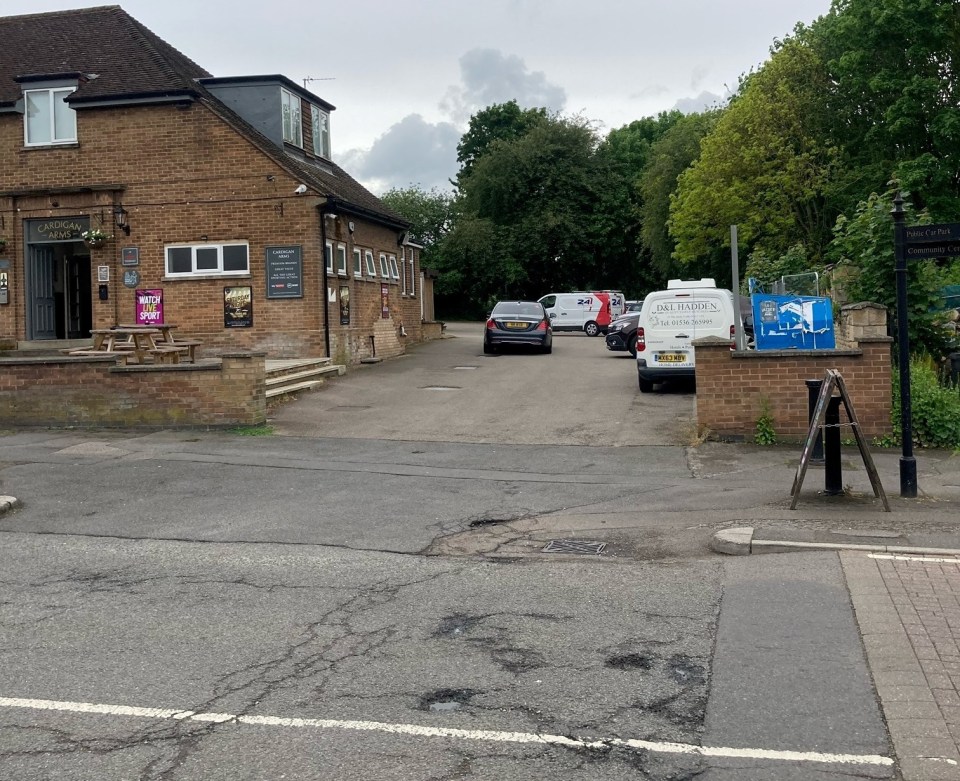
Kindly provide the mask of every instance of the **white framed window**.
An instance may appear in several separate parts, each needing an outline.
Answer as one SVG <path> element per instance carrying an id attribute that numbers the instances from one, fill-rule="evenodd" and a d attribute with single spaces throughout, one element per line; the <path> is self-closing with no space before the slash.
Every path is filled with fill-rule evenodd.
<path id="1" fill-rule="evenodd" d="M 391 254 L 388 258 L 389 266 L 390 276 L 393 280 L 398 281 L 400 277 L 397 260 L 396 256 Z"/>
<path id="2" fill-rule="evenodd" d="M 211 275 L 238 276 L 250 274 L 248 243 L 225 243 L 219 244 L 170 245 L 165 247 L 165 265 L 167 277 L 207 276 Z"/>
<path id="3" fill-rule="evenodd" d="M 24 90 L 25 120 L 24 130 L 26 146 L 50 145 L 77 142 L 76 112 L 64 100 L 75 90 L 76 86 L 51 88 Z"/>
<path id="4" fill-rule="evenodd" d="M 338 242 L 336 249 L 337 273 L 340 275 L 346 276 L 347 272 L 347 260 L 346 245 Z"/>
<path id="5" fill-rule="evenodd" d="M 332 274 L 334 269 L 333 260 L 333 244 L 331 241 L 327 241 L 325 247 L 325 265 L 328 273 Z"/>
<path id="6" fill-rule="evenodd" d="M 385 253 L 380 253 L 379 258 L 379 262 L 380 276 L 385 279 L 390 279 L 390 272 L 387 257 Z"/>
<path id="7" fill-rule="evenodd" d="M 369 277 L 376 277 L 376 270 L 373 251 L 369 250 L 365 250 L 365 260 L 366 272 Z"/>
<path id="8" fill-rule="evenodd" d="M 361 277 L 363 274 L 363 265 L 362 250 L 358 248 L 354 248 L 352 252 L 353 256 L 353 273 L 355 277 Z"/>
<path id="9" fill-rule="evenodd" d="M 303 146 L 301 110 L 300 98 L 295 94 L 281 87 L 281 97 L 283 140 L 296 146 L 302 148 Z"/>
<path id="10" fill-rule="evenodd" d="M 410 248 L 409 268 L 410 272 L 409 293 L 412 297 L 416 295 L 416 282 L 415 259 L 415 252 L 413 248 Z"/>
<path id="11" fill-rule="evenodd" d="M 406 247 L 401 250 L 400 266 L 401 278 L 401 295 L 407 295 L 407 272 Z"/>
<path id="12" fill-rule="evenodd" d="M 311 105 L 311 121 L 313 141 L 313 149 L 315 154 L 329 160 L 331 159 L 330 138 L 330 119 L 329 112 L 325 111 L 314 105 Z"/>

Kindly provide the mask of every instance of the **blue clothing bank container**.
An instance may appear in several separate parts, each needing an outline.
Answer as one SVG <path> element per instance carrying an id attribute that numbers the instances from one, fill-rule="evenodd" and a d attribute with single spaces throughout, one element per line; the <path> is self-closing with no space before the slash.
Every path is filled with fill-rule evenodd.
<path id="1" fill-rule="evenodd" d="M 836 345 L 831 300 L 825 297 L 761 294 L 751 295 L 754 325 L 755 345 L 757 350 L 814 349 L 834 349 Z"/>

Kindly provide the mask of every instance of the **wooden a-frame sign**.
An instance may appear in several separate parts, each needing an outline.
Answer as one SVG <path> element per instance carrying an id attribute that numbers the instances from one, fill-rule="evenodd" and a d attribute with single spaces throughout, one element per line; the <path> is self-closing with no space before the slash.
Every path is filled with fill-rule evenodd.
<path id="1" fill-rule="evenodd" d="M 800 461 L 791 490 L 792 501 L 789 509 L 795 509 L 804 477 L 812 454 L 817 437 L 824 423 L 828 404 L 833 395 L 834 389 L 838 390 L 872 486 L 876 497 L 881 499 L 886 513 L 891 511 L 889 504 L 851 402 L 841 374 L 836 369 L 828 369 L 821 387 Z"/>

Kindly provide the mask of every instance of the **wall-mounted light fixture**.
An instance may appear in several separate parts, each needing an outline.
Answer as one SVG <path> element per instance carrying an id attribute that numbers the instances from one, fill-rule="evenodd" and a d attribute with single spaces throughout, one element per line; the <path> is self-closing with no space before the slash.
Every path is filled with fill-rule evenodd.
<path id="1" fill-rule="evenodd" d="M 115 220 L 116 227 L 127 235 L 130 235 L 130 227 L 128 221 L 128 212 L 123 208 L 122 204 L 116 204 L 113 209 L 113 213 Z"/>

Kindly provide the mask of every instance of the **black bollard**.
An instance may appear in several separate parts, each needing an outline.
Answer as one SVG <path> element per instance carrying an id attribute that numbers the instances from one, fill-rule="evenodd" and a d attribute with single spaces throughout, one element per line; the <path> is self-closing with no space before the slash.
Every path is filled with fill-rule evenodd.
<path id="1" fill-rule="evenodd" d="M 834 496 L 843 494 L 841 454 L 841 439 L 839 425 L 840 420 L 839 411 L 841 400 L 840 396 L 833 396 L 829 401 L 825 415 L 824 431 L 825 477 L 824 495 Z"/>
<path id="2" fill-rule="evenodd" d="M 812 421 L 816 405 L 823 382 L 823 380 L 806 380 L 805 383 L 808 389 L 808 425 Z M 824 464 L 823 432 L 822 428 L 818 431 L 809 463 Z"/>

